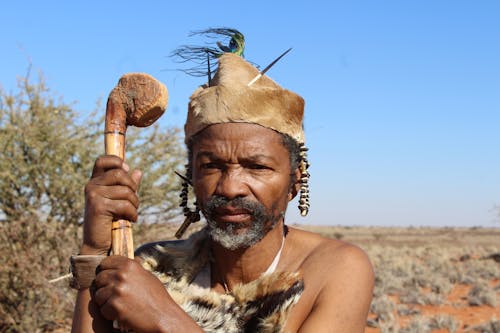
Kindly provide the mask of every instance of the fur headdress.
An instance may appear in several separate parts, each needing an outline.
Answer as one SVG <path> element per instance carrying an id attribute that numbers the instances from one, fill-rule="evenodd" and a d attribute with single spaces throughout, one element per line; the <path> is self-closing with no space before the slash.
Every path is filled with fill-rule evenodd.
<path id="1" fill-rule="evenodd" d="M 304 100 L 298 95 L 281 87 L 267 76 L 263 76 L 250 86 L 248 84 L 259 74 L 259 70 L 239 56 L 232 53 L 225 53 L 219 57 L 218 71 L 211 81 L 210 86 L 206 85 L 199 88 L 191 95 L 187 119 L 185 126 L 185 137 L 186 143 L 194 135 L 210 125 L 220 123 L 244 122 L 257 124 L 288 135 L 293 138 L 300 144 L 304 143 L 303 117 L 304 111 Z"/>

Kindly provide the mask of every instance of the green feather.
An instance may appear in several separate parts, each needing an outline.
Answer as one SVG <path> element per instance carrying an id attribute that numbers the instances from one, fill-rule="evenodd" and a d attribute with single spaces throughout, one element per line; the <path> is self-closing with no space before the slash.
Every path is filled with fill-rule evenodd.
<path id="1" fill-rule="evenodd" d="M 217 62 L 216 59 L 224 53 L 229 52 L 243 57 L 244 53 L 245 42 L 244 35 L 236 29 L 228 28 L 212 28 L 195 32 L 190 33 L 190 37 L 199 36 L 204 37 L 206 46 L 190 45 L 185 45 L 181 46 L 172 52 L 171 56 L 179 63 L 194 63 L 194 67 L 182 68 L 180 70 L 190 75 L 199 77 L 208 76 L 209 83 L 211 79 L 211 73 L 216 71 Z M 209 46 L 215 42 L 215 46 Z"/>

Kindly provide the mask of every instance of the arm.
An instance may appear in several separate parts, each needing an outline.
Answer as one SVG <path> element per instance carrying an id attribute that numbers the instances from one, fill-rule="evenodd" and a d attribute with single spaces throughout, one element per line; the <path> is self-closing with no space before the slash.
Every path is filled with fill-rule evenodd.
<path id="1" fill-rule="evenodd" d="M 99 308 L 100 313 L 105 319 L 116 320 L 125 327 L 131 328 L 135 332 L 202 332 L 201 328 L 174 302 L 161 282 L 151 273 L 147 271 L 140 265 L 139 260 L 133 260 L 123 256 L 109 256 L 100 263 L 100 270 L 95 280 L 96 290 L 91 301 Z"/>
<path id="2" fill-rule="evenodd" d="M 78 291 L 75 307 L 73 318 L 72 329 L 72 333 L 87 332 L 111 332 L 112 328 L 112 322 L 108 321 L 100 314 L 99 309 L 91 300 L 89 289 L 88 288 Z"/>
<path id="3" fill-rule="evenodd" d="M 109 156 L 103 156 L 96 159 L 91 178 L 85 187 L 85 205 L 83 241 L 79 254 L 84 255 L 107 255 L 111 246 L 111 223 L 116 217 L 125 218 L 131 221 L 136 221 L 139 201 L 136 194 L 140 180 L 140 173 L 128 174 L 128 168 L 119 157 Z M 85 288 L 78 291 L 73 317 L 72 333 L 111 332 L 112 323 L 104 318 L 96 305 L 91 299 L 89 288 Z"/>
<path id="4" fill-rule="evenodd" d="M 305 283 L 316 283 L 322 285 L 318 293 L 311 311 L 302 324 L 298 332 L 303 333 L 339 332 L 360 333 L 364 332 L 367 317 L 371 302 L 374 283 L 374 274 L 372 266 L 367 256 L 361 249 L 349 244 L 345 244 L 335 248 L 327 246 L 320 250 L 314 257 L 312 265 L 316 267 L 309 276 L 305 277 Z M 318 267 L 323 267 L 319 272 Z"/>
<path id="5" fill-rule="evenodd" d="M 95 287 L 92 292 L 87 288 L 78 291 L 74 313 L 72 333 L 112 332 L 112 320 L 118 320 L 122 324 L 136 332 L 201 332 L 201 330 L 191 318 L 174 302 L 159 280 L 149 272 L 143 269 L 138 261 L 119 256 L 111 256 L 104 259 L 99 266 L 99 270 L 94 282 Z M 117 219 L 137 220 L 137 209 L 139 202 L 136 194 L 141 177 L 139 172 L 135 171 L 129 174 L 128 168 L 119 158 L 112 156 L 103 156 L 96 161 L 91 178 L 85 188 L 85 210 L 83 243 L 79 254 L 94 255 L 106 255 L 111 247 L 111 222 Z"/>
<path id="6" fill-rule="evenodd" d="M 131 328 L 135 332 L 153 332 L 157 333 L 168 332 L 203 332 L 191 318 L 174 302 L 159 280 L 152 274 L 144 270 L 138 261 L 132 260 L 122 256 L 111 256 L 101 261 L 100 270 L 95 279 L 96 290 L 92 296 L 89 289 L 79 290 L 73 321 L 72 332 L 112 332 L 112 320 L 118 320 L 124 327 Z"/>

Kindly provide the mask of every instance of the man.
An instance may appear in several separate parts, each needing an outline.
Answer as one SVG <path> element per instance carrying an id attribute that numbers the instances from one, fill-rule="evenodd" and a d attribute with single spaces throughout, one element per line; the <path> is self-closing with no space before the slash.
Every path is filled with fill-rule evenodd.
<path id="1" fill-rule="evenodd" d="M 187 208 L 187 192 L 183 192 L 186 217 L 192 217 L 200 209 L 207 221 L 207 227 L 184 241 L 147 244 L 138 250 L 136 260 L 115 256 L 106 257 L 100 264 L 92 284 L 80 284 L 74 316 L 73 332 L 110 332 L 113 321 L 139 332 L 363 332 L 370 303 L 373 284 L 373 271 L 370 263 L 363 251 L 352 245 L 286 226 L 284 216 L 288 203 L 301 191 L 300 208 L 304 215 L 308 208 L 307 167 L 302 123 L 304 103 L 301 97 L 281 87 L 265 76 L 248 85 L 258 75 L 259 71 L 236 54 L 223 54 L 219 60 L 219 69 L 209 86 L 200 87 L 191 97 L 185 131 L 189 154 L 187 180 L 193 187 L 197 202 L 194 213 Z M 103 156 L 96 161 L 91 180 L 86 187 L 86 205 L 83 243 L 79 254 L 99 257 L 109 252 L 111 222 L 119 218 L 136 221 L 139 199 L 136 194 L 142 176 L 138 170 L 133 171 L 117 157 Z"/>

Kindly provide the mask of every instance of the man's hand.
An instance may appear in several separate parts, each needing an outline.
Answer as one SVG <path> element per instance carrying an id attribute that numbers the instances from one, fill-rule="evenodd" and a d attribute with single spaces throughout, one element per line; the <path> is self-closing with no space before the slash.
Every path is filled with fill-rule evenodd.
<path id="1" fill-rule="evenodd" d="M 144 269 L 137 261 L 121 256 L 111 256 L 104 259 L 100 265 L 95 281 L 95 291 L 93 295 L 93 300 L 104 317 L 109 320 L 118 320 L 120 324 L 139 332 L 158 332 L 159 327 L 169 326 L 162 321 L 171 316 L 166 314 L 175 313 L 175 304 L 161 282 L 152 274 Z"/>
<path id="2" fill-rule="evenodd" d="M 99 157 L 95 163 L 91 178 L 85 188 L 85 201 L 84 232 L 83 243 L 80 254 L 95 254 L 106 255 L 111 247 L 111 222 L 118 219 L 123 219 L 134 222 L 137 220 L 137 209 L 139 205 L 139 200 L 136 194 L 141 180 L 141 173 L 138 169 L 129 173 L 129 168 L 119 157 L 107 155 Z"/>

